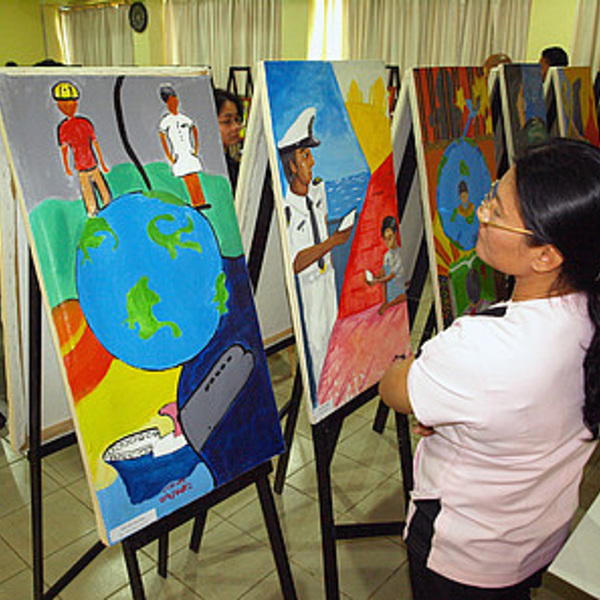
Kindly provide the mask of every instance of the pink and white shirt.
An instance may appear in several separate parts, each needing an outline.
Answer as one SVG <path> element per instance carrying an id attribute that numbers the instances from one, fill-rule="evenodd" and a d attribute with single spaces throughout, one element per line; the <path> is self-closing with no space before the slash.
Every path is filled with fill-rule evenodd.
<path id="1" fill-rule="evenodd" d="M 520 582 L 551 562 L 568 536 L 570 521 L 578 505 L 578 489 L 584 465 L 596 446 L 583 423 L 583 361 L 594 330 L 587 312 L 587 298 L 581 293 L 566 296 L 495 305 L 484 314 L 459 318 L 447 329 L 423 346 L 422 355 L 412 364 L 408 379 L 409 398 L 416 417 L 423 425 L 434 427 L 436 434 L 422 439 L 415 454 L 415 487 L 411 499 L 438 499 L 442 507 L 435 520 L 427 566 L 437 573 L 461 583 L 481 587 L 504 587 Z M 407 531 L 416 507 L 410 502 Z"/>

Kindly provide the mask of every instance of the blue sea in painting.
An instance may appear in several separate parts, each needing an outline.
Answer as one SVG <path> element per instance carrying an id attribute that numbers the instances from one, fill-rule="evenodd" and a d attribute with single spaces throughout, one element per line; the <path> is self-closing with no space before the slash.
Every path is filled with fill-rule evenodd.
<path id="1" fill-rule="evenodd" d="M 356 231 L 356 227 L 363 205 L 370 179 L 370 172 L 365 171 L 335 180 L 326 181 L 325 186 L 327 194 L 327 198 L 329 221 L 329 230 L 330 234 L 336 230 L 344 216 L 354 209 L 358 209 L 352 234 L 348 243 L 335 247 L 332 252 L 332 257 L 335 273 L 337 295 L 340 296 L 344 278 L 345 270 Z"/>
<path id="2" fill-rule="evenodd" d="M 349 212 L 355 208 L 360 212 L 367 190 L 370 179 L 370 173 L 366 171 L 336 180 L 330 180 L 325 182 L 330 226 L 334 224 L 334 229 L 344 216 Z"/>

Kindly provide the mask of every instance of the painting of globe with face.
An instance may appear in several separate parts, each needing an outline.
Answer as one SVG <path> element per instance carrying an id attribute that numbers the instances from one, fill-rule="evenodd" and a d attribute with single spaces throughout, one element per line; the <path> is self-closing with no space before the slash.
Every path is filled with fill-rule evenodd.
<path id="1" fill-rule="evenodd" d="M 169 202 L 132 192 L 120 197 L 104 209 L 99 217 L 86 220 L 77 253 L 77 289 L 82 310 L 90 327 L 100 342 L 113 356 L 134 367 L 151 370 L 170 368 L 191 359 L 205 347 L 217 329 L 221 315 L 226 309 L 227 291 L 219 246 L 211 225 L 203 215 L 173 198 Z M 195 310 L 189 311 L 189 303 L 194 303 Z"/>
<path id="2" fill-rule="evenodd" d="M 479 224 L 476 214 L 477 209 L 491 185 L 491 177 L 484 157 L 481 151 L 473 141 L 468 138 L 461 138 L 450 143 L 443 155 L 438 168 L 436 197 L 438 210 L 444 232 L 451 242 L 460 250 L 467 251 L 474 249 L 477 239 Z"/>

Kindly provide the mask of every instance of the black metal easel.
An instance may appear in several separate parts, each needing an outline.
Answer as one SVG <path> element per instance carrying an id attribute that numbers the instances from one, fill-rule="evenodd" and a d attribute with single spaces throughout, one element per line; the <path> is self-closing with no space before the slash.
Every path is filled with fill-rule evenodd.
<path id="1" fill-rule="evenodd" d="M 76 442 L 75 434 L 71 433 L 49 443 L 42 444 L 41 433 L 41 294 L 32 258 L 29 262 L 29 429 L 29 445 L 28 456 L 30 471 L 31 519 L 33 577 L 33 600 L 48 600 L 57 596 L 105 547 L 99 540 L 79 559 L 44 594 L 43 527 L 42 492 L 42 474 L 41 463 L 43 458 L 69 446 Z"/>
<path id="2" fill-rule="evenodd" d="M 386 65 L 386 69 L 388 73 L 387 89 L 388 91 L 389 113 L 390 117 L 392 116 L 399 96 L 400 86 L 400 80 L 399 65 Z"/>
<path id="3" fill-rule="evenodd" d="M 331 480 L 331 464 L 344 419 L 377 395 L 377 386 L 373 386 L 312 427 L 313 441 L 316 460 L 325 581 L 327 600 L 336 600 L 339 596 L 339 580 L 337 566 L 336 540 L 387 535 L 401 535 L 405 522 L 354 524 L 335 524 L 333 510 Z M 269 166 L 267 166 L 259 210 L 249 252 L 248 265 L 252 287 L 256 288 L 261 271 L 274 208 L 274 203 Z M 280 418 L 287 417 L 284 434 L 286 449 L 278 461 L 274 487 L 276 493 L 282 492 L 302 396 L 303 387 L 300 369 L 297 368 L 291 397 L 280 413 Z M 412 486 L 412 451 L 407 416 L 395 413 L 405 501 L 408 502 L 408 496 Z M 195 534 L 202 529 L 200 524 L 195 524 Z M 428 259 L 425 254 L 425 273 Z M 383 420 L 384 425 L 387 411 Z"/>
<path id="4" fill-rule="evenodd" d="M 247 264 L 252 290 L 256 291 L 261 273 L 270 229 L 275 209 L 270 167 L 267 162 L 262 189 L 256 223 L 249 249 Z M 286 419 L 284 434 L 285 449 L 278 459 L 274 484 L 274 491 L 280 495 L 282 492 L 290 456 L 302 395 L 302 387 L 300 371 L 296 368 L 293 390 L 290 398 L 279 412 L 280 419 Z M 271 355 L 295 343 L 293 334 L 266 349 L 266 354 Z"/>
<path id="5" fill-rule="evenodd" d="M 253 484 L 256 485 L 281 587 L 282 597 L 286 600 L 296 600 L 297 597 L 279 521 L 268 477 L 272 469 L 271 461 L 267 461 L 184 507 L 127 538 L 121 542 L 130 580 L 130 584 L 134 600 L 145 600 L 139 564 L 137 560 L 137 551 L 154 540 L 159 539 L 159 574 L 166 578 L 166 572 L 168 549 L 168 535 L 171 530 L 188 521 L 194 519 L 194 526 L 189 548 L 198 553 L 207 514 L 210 508 Z"/>
<path id="6" fill-rule="evenodd" d="M 404 521 L 372 523 L 355 523 L 335 524 L 331 483 L 331 464 L 344 420 L 348 416 L 374 398 L 377 394 L 377 386 L 373 386 L 312 427 L 317 473 L 325 586 L 327 600 L 338 600 L 340 594 L 336 544 L 337 540 L 396 535 L 401 535 L 405 525 Z M 395 413 L 405 503 L 407 507 L 410 491 L 413 486 L 412 461 L 412 453 L 408 420 L 405 414 Z"/>
<path id="7" fill-rule="evenodd" d="M 247 66 L 230 66 L 229 71 L 227 85 L 227 90 L 236 96 L 240 96 L 237 83 L 237 78 L 238 74 L 246 75 L 246 81 L 245 81 L 243 98 L 249 99 L 252 97 L 253 89 L 253 81 L 251 71 L 251 67 Z"/>
<path id="8" fill-rule="evenodd" d="M 158 572 L 163 577 L 167 577 L 168 534 L 174 528 L 195 518 L 194 531 L 190 547 L 195 553 L 199 551 L 201 533 L 208 509 L 252 484 L 256 485 L 284 599 L 293 600 L 297 598 L 286 550 L 268 477 L 273 468 L 269 460 L 200 498 L 130 536 L 121 542 L 134 600 L 146 600 L 136 552 L 155 539 L 159 540 Z M 33 600 L 49 600 L 55 597 L 106 548 L 99 540 L 82 556 L 44 593 L 44 580 L 42 481 L 41 462 L 42 458 L 77 442 L 73 433 L 42 446 L 41 430 L 41 293 L 32 258 L 29 259 L 29 443 L 28 459 L 30 464 L 32 553 L 33 563 Z"/>

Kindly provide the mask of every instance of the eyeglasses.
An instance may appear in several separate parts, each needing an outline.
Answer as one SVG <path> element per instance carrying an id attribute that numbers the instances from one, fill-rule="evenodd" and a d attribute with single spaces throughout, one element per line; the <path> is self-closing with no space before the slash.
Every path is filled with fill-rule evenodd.
<path id="1" fill-rule="evenodd" d="M 494 219 L 493 208 L 497 200 L 497 196 L 498 180 L 492 183 L 490 190 L 485 196 L 480 205 L 478 211 L 478 217 L 480 222 L 485 225 L 511 232 L 530 236 L 534 236 L 534 234 L 531 230 L 501 223 Z"/>
<path id="2" fill-rule="evenodd" d="M 242 124 L 243 120 L 241 116 L 237 116 L 233 117 L 229 117 L 223 120 L 219 119 L 219 124 L 227 126 L 238 125 Z"/>

